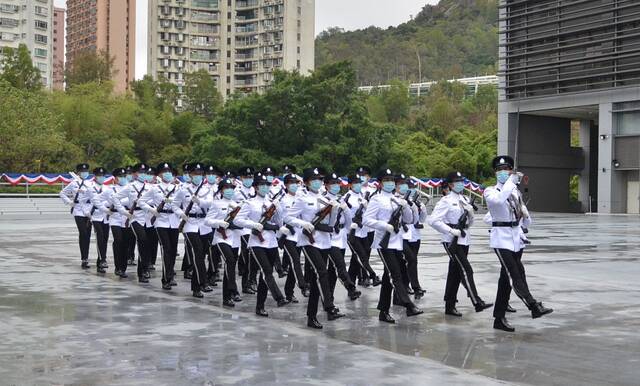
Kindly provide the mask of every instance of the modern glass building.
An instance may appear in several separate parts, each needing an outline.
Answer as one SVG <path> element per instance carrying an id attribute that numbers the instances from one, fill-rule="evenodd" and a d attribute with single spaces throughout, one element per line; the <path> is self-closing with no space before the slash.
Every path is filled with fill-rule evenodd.
<path id="1" fill-rule="evenodd" d="M 499 123 L 499 152 L 515 155 L 519 169 L 529 175 L 528 191 L 532 209 L 546 211 L 589 211 L 607 213 L 638 213 L 640 200 L 640 0 L 500 0 Z M 570 200 L 570 184 L 578 179 L 578 201 Z"/>

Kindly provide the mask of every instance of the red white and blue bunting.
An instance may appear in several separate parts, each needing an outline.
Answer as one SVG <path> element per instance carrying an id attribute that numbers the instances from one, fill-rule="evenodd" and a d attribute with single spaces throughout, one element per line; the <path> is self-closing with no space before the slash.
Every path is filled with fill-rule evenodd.
<path id="1" fill-rule="evenodd" d="M 59 184 L 67 184 L 74 181 L 70 174 L 53 174 L 51 173 L 41 174 L 4 173 L 0 175 L 0 181 L 5 181 L 12 185 L 42 183 L 50 185 Z M 410 177 L 414 182 L 422 188 L 437 188 L 445 184 L 444 179 L 434 178 L 422 178 Z M 484 189 L 481 185 L 469 180 L 465 180 L 465 188 L 476 192 L 481 193 Z M 114 176 L 108 176 L 104 184 L 110 184 L 114 182 Z M 274 179 L 274 185 L 282 184 L 280 179 Z M 341 179 L 343 187 L 347 185 L 347 179 Z"/>

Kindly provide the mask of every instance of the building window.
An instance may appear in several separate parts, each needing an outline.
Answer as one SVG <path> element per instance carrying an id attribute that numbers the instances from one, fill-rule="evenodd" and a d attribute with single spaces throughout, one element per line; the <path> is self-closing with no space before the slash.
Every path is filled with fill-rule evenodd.
<path id="1" fill-rule="evenodd" d="M 45 30 L 47 29 L 47 21 L 35 20 L 35 28 Z"/>
<path id="2" fill-rule="evenodd" d="M 36 63 L 37 68 L 42 72 L 46 72 L 47 70 L 47 64 L 38 62 L 39 63 Z"/>
<path id="3" fill-rule="evenodd" d="M 17 27 L 19 24 L 19 20 L 7 18 L 0 18 L 0 26 L 7 27 Z"/>
<path id="4" fill-rule="evenodd" d="M 34 56 L 39 57 L 47 57 L 47 50 L 42 48 L 35 48 L 34 51 Z"/>
<path id="5" fill-rule="evenodd" d="M 46 44 L 48 40 L 47 41 L 47 36 L 43 35 L 35 34 L 34 37 L 35 42 L 38 43 Z"/>
<path id="6" fill-rule="evenodd" d="M 48 10 L 46 7 L 36 6 L 35 7 L 35 11 L 36 15 L 43 16 L 48 16 Z"/>
<path id="7" fill-rule="evenodd" d="M 620 103 L 614 104 L 614 122 L 617 135 L 625 136 L 626 135 L 640 135 L 640 102 L 628 102 L 626 103 Z"/>

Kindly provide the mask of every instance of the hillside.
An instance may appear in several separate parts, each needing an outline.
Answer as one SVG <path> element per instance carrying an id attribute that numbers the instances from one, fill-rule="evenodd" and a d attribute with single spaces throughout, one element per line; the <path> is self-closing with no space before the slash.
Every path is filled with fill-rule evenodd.
<path id="1" fill-rule="evenodd" d="M 417 82 L 419 78 L 419 54 L 421 65 L 421 77 L 423 81 L 446 79 L 454 77 L 495 74 L 498 60 L 497 10 L 498 0 L 441 0 L 437 6 L 426 5 L 414 19 L 395 27 L 384 29 L 375 27 L 349 32 L 345 32 L 339 28 L 332 28 L 321 33 L 316 40 L 316 66 L 343 60 L 351 60 L 356 70 L 359 85 L 367 85 L 384 84 L 393 78 L 409 82 Z"/>

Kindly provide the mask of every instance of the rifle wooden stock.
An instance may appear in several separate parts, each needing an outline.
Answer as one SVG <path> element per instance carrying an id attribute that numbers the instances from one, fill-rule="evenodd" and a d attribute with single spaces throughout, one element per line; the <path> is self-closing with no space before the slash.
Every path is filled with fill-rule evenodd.
<path id="1" fill-rule="evenodd" d="M 198 194 L 200 190 L 207 180 L 203 178 L 203 180 L 196 190 L 193 194 L 191 199 L 184 213 L 188 216 L 194 204 L 194 200 L 193 200 Z M 182 233 L 185 225 L 186 225 L 186 220 L 182 219 L 179 225 L 178 229 L 180 233 Z"/>

